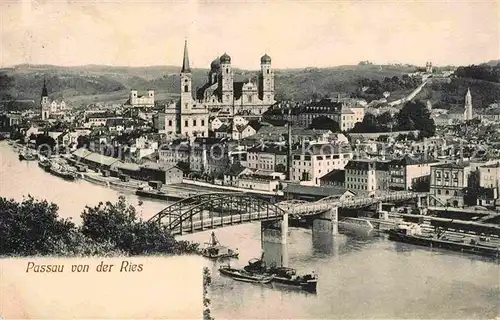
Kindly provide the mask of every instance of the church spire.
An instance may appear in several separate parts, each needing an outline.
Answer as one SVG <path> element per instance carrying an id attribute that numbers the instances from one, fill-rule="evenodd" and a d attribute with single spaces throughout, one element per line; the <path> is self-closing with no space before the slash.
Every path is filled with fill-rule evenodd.
<path id="1" fill-rule="evenodd" d="M 44 81 L 42 91 L 42 95 L 40 96 L 44 97 L 48 97 L 48 91 L 46 85 L 46 81 L 44 77 Z"/>
<path id="2" fill-rule="evenodd" d="M 187 44 L 187 40 L 185 40 L 184 52 L 182 69 L 181 70 L 182 73 L 190 73 L 191 71 L 189 63 L 188 53 Z"/>

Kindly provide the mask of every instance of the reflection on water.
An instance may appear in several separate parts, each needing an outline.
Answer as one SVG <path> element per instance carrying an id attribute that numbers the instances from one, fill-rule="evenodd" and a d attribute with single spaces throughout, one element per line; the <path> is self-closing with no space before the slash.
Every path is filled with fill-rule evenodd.
<path id="1" fill-rule="evenodd" d="M 100 202 L 111 201 L 115 203 L 120 195 L 125 196 L 127 200 L 130 204 L 135 206 L 139 214 L 145 219 L 149 218 L 165 207 L 167 203 L 163 201 L 142 200 L 143 204 L 139 206 L 139 198 L 131 193 L 124 193 L 105 187 L 96 185 L 83 180 L 69 181 L 56 177 L 38 167 L 37 161 L 19 161 L 17 153 L 8 145 L 6 141 L 0 141 L 0 196 L 20 200 L 25 196 L 31 195 L 36 198 L 45 199 L 50 202 L 56 203 L 60 207 L 59 216 L 66 218 L 72 218 L 73 222 L 81 222 L 80 215 L 86 206 L 95 206 Z"/>
<path id="2" fill-rule="evenodd" d="M 484 258 L 424 248 L 388 241 L 385 235 L 376 233 L 371 235 L 366 233 L 342 234 L 317 242 L 319 238 L 313 238 L 311 230 L 295 228 L 290 228 L 288 240 L 289 265 L 301 272 L 314 271 L 319 277 L 317 293 L 313 294 L 283 285 L 260 285 L 237 282 L 218 273 L 219 262 L 206 261 L 213 273 L 212 308 L 214 317 L 225 319 L 248 319 L 375 318 L 495 318 L 500 307 L 498 271 L 498 264 Z M 221 244 L 240 247 L 240 259 L 231 261 L 231 266 L 244 267 L 251 258 L 260 257 L 260 223 L 255 223 L 215 230 Z M 183 237 L 188 239 L 202 242 L 210 235 L 209 231 Z"/>
<path id="3" fill-rule="evenodd" d="M 217 319 L 310 319 L 330 318 L 493 318 L 498 317 L 500 308 L 499 265 L 484 258 L 388 241 L 385 236 L 360 232 L 333 236 L 312 234 L 311 230 L 290 228 L 288 236 L 289 266 L 297 269 L 299 273 L 314 271 L 319 277 L 317 293 L 312 294 L 277 285 L 256 285 L 235 281 L 218 273 L 219 262 L 203 261 L 212 270 L 213 279 L 211 305 L 213 316 Z M 6 143 L 0 141 L 0 195 L 20 199 L 28 193 L 58 203 L 62 216 L 78 218 L 85 205 L 95 205 L 100 201 L 115 201 L 120 193 L 110 189 L 90 184 L 84 181 L 70 182 L 54 177 L 40 169 L 35 162 L 19 162 L 16 154 L 10 151 Z M 240 249 L 240 259 L 229 262 L 236 267 L 244 267 L 251 258 L 261 257 L 260 223 L 253 223 L 214 230 L 221 244 Z M 148 218 L 166 206 L 165 202 L 145 201 L 139 209 Z M 211 230 L 181 237 L 203 243 L 209 240 Z M 138 204 L 137 196 L 126 194 L 127 199 L 133 204 Z"/>

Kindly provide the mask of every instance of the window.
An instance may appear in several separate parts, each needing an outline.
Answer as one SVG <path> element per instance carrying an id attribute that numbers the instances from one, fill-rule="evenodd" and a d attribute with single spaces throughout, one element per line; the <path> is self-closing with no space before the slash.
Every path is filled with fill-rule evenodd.
<path id="1" fill-rule="evenodd" d="M 205 126 L 205 121 L 203 120 L 201 120 L 201 126 Z"/>
<path id="2" fill-rule="evenodd" d="M 185 120 L 185 126 L 188 127 L 189 125 L 188 124 L 188 120 Z"/>
<path id="3" fill-rule="evenodd" d="M 267 68 L 267 74 L 271 73 L 270 72 L 269 68 L 268 70 Z"/>
<path id="4" fill-rule="evenodd" d="M 172 120 L 169 120 L 168 122 L 168 126 L 172 126 Z"/>
<path id="5" fill-rule="evenodd" d="M 196 124 L 196 119 L 193 119 L 193 125 L 194 127 L 198 124 Z"/>
<path id="6" fill-rule="evenodd" d="M 188 92 L 188 85 L 185 85 L 184 88 L 184 92 Z"/>
<path id="7" fill-rule="evenodd" d="M 229 69 L 227 67 L 226 69 L 226 74 L 230 73 L 229 72 Z"/>

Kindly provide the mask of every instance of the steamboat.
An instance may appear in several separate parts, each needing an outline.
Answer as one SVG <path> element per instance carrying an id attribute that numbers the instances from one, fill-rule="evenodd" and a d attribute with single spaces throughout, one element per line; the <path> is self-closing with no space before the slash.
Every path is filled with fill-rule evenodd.
<path id="1" fill-rule="evenodd" d="M 296 270 L 292 268 L 284 267 L 267 267 L 266 264 L 263 260 L 263 254 L 260 260 L 255 258 L 249 261 L 247 266 L 244 267 L 244 270 L 253 274 L 258 274 L 263 275 L 272 276 L 272 282 L 280 283 L 286 285 L 295 287 L 311 292 L 316 292 L 317 285 L 318 279 L 317 275 L 313 272 L 309 274 L 298 275 Z"/>
<path id="2" fill-rule="evenodd" d="M 219 271 L 220 273 L 231 277 L 235 280 L 240 281 L 255 283 L 264 284 L 270 283 L 273 279 L 273 275 L 264 275 L 251 273 L 241 269 L 236 269 L 229 266 L 231 265 L 220 266 Z"/>

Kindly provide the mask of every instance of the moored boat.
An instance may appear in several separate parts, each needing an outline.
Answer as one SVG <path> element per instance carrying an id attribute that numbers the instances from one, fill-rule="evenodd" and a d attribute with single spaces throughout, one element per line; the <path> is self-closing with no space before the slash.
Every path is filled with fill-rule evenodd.
<path id="1" fill-rule="evenodd" d="M 433 234 L 426 235 L 422 234 L 421 227 L 417 224 L 413 224 L 402 224 L 395 228 L 388 231 L 389 236 L 389 240 L 411 244 L 415 245 L 446 249 L 450 250 L 479 255 L 496 258 L 500 258 L 500 245 L 494 245 L 473 239 L 472 238 L 467 241 L 463 239 L 448 239 L 444 234 L 445 232 L 439 231 Z"/>
<path id="2" fill-rule="evenodd" d="M 358 229 L 370 230 L 374 229 L 373 225 L 372 224 L 369 220 L 361 218 L 347 217 L 338 221 L 339 228 L 346 229 L 355 229 L 360 230 Z"/>
<path id="3" fill-rule="evenodd" d="M 292 268 L 286 267 L 272 267 L 268 268 L 265 263 L 262 256 L 261 260 L 256 258 L 249 261 L 247 266 L 244 267 L 244 270 L 248 272 L 253 274 L 270 275 L 273 277 L 272 280 L 274 282 L 296 287 L 312 292 L 315 292 L 317 288 L 318 279 L 317 275 L 313 272 L 309 274 L 298 275 L 296 270 Z"/>
<path id="4" fill-rule="evenodd" d="M 49 167 L 48 171 L 52 174 L 66 180 L 72 181 L 76 179 L 76 175 L 72 172 L 66 169 L 62 166 L 57 164 L 53 164 Z"/>
<path id="5" fill-rule="evenodd" d="M 206 247 L 201 250 L 201 254 L 205 257 L 213 259 L 228 258 L 238 258 L 239 254 L 237 251 L 230 249 L 225 246 L 222 246 L 218 240 L 213 231 L 211 234 L 211 238 L 210 242 L 206 243 Z"/>
<path id="6" fill-rule="evenodd" d="M 229 276 L 236 280 L 241 281 L 260 283 L 264 284 L 272 281 L 273 277 L 272 275 L 264 275 L 254 274 L 246 271 L 242 269 L 238 269 L 232 268 L 228 265 L 224 265 L 219 268 L 219 271 L 221 274 Z"/>
<path id="7" fill-rule="evenodd" d="M 37 159 L 37 155 L 31 152 L 27 151 L 28 152 L 22 151 L 19 154 L 19 160 L 33 161 Z"/>

